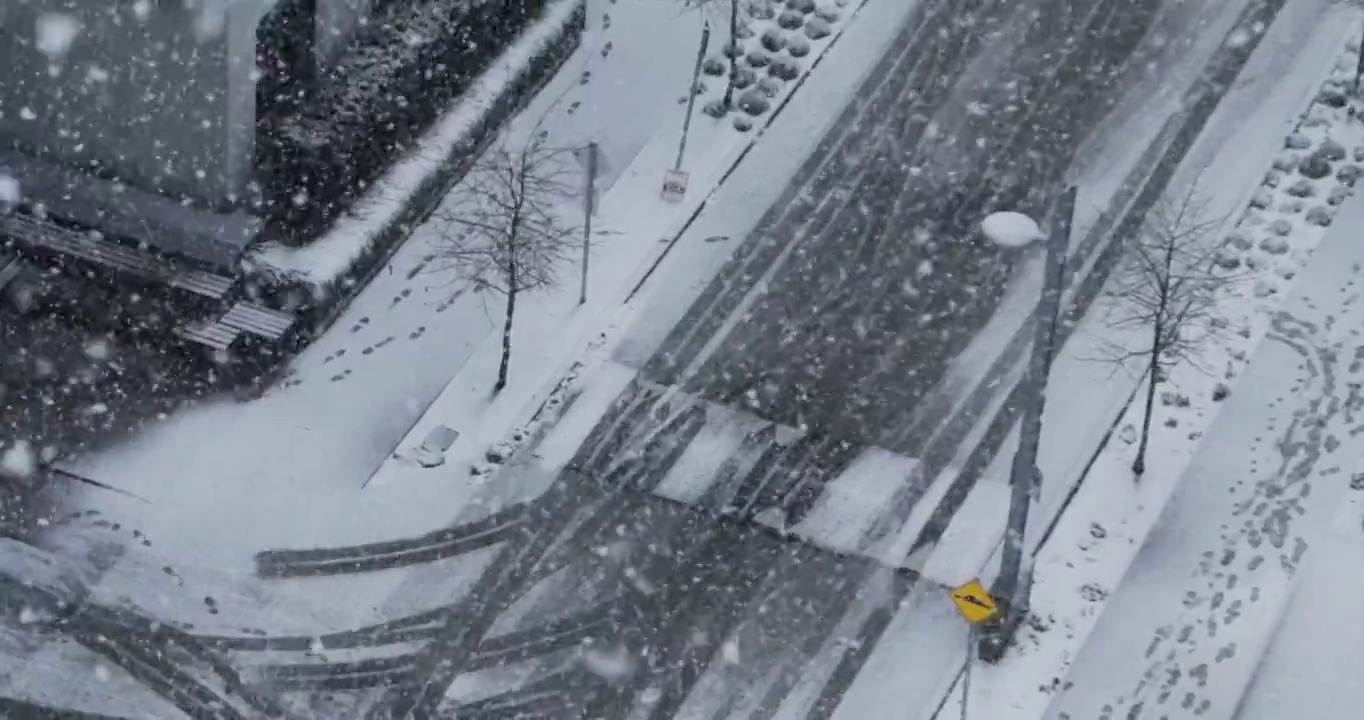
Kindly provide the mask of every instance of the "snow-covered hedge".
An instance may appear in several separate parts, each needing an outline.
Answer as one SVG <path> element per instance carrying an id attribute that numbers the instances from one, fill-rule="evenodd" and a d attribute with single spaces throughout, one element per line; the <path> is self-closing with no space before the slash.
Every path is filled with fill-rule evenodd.
<path id="1" fill-rule="evenodd" d="M 251 295 L 268 304 L 300 311 L 302 326 L 317 335 L 337 317 L 350 297 L 357 293 L 419 224 L 430 215 L 448 190 L 465 174 L 500 126 L 523 107 L 578 47 L 585 24 L 585 0 L 560 0 L 550 3 L 543 17 L 528 29 L 453 106 L 407 156 L 393 165 L 331 230 L 306 246 L 293 247 L 280 242 L 265 242 L 253 250 L 245 262 Z"/>

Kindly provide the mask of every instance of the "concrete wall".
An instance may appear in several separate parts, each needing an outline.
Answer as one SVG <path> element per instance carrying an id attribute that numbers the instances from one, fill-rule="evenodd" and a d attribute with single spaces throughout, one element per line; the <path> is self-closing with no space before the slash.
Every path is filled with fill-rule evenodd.
<path id="1" fill-rule="evenodd" d="M 215 205 L 229 204 L 243 195 L 254 163 L 254 87 L 255 25 L 270 0 L 0 0 L 5 9 L 0 26 L 0 57 L 6 60 L 0 80 L 0 144 L 66 167 L 96 167 L 135 186 L 175 196 L 184 194 Z M 76 30 L 63 54 L 61 39 L 43 27 Z"/>

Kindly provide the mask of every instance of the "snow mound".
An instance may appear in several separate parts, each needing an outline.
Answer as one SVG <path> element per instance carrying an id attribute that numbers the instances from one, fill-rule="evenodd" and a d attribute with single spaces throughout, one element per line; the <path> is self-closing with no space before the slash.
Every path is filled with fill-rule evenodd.
<path id="1" fill-rule="evenodd" d="M 987 238 L 998 245 L 1012 248 L 1023 247 L 1043 237 L 1041 229 L 1033 219 L 1021 213 L 1010 211 L 990 213 L 981 223 L 981 229 Z"/>

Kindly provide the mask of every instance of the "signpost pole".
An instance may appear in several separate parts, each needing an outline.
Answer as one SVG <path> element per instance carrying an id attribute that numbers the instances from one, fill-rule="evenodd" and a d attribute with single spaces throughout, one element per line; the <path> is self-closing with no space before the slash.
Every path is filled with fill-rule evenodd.
<path id="1" fill-rule="evenodd" d="M 587 166 L 585 196 L 585 208 L 580 295 L 579 304 L 585 304 L 587 299 L 588 277 L 592 220 L 594 205 L 595 182 L 597 173 L 597 163 L 598 147 L 596 142 L 590 142 L 587 149 Z"/>
<path id="2" fill-rule="evenodd" d="M 961 678 L 961 720 L 967 720 L 972 667 L 977 656 L 978 638 L 978 626 L 994 619 L 999 615 L 1001 609 L 977 577 L 948 591 L 949 598 L 968 625 L 967 644 Z"/>
<path id="3" fill-rule="evenodd" d="M 684 123 L 674 170 L 680 171 L 681 169 L 686 146 L 698 88 L 699 79 L 710 38 L 710 23 L 707 19 L 704 25 L 700 44 L 692 78 Z"/>
<path id="4" fill-rule="evenodd" d="M 961 720 L 968 720 L 968 706 L 973 658 L 976 651 L 976 624 L 970 624 L 968 629 L 966 653 L 962 677 Z"/>

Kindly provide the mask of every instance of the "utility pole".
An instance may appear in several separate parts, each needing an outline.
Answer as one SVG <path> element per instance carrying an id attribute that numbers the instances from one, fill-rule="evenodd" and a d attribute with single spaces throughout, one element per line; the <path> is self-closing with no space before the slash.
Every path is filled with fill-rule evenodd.
<path id="1" fill-rule="evenodd" d="M 1034 338 L 1030 360 L 1024 382 L 1023 408 L 1019 444 L 1012 465 L 1010 478 L 1011 496 L 999 574 L 991 595 L 1002 602 L 1004 611 L 988 623 L 979 644 L 981 658 L 990 663 L 1000 658 L 1029 609 L 1029 599 L 1032 582 L 1032 555 L 1026 547 L 1026 528 L 1032 502 L 1040 494 L 1041 474 L 1036 465 L 1048 378 L 1052 361 L 1062 293 L 1065 285 L 1065 274 L 1077 188 L 1072 186 L 1065 190 L 1059 199 L 1047 246 L 1043 289 L 1034 314 Z"/>
<path id="2" fill-rule="evenodd" d="M 704 25 L 691 83 L 685 118 L 677 156 L 673 169 L 677 172 L 681 170 L 696 98 L 698 93 L 698 84 L 711 33 L 709 20 L 707 19 Z"/>
<path id="3" fill-rule="evenodd" d="M 585 200 L 584 204 L 585 208 L 580 294 L 579 305 L 585 304 L 587 300 L 587 295 L 590 253 L 590 242 L 592 230 L 592 218 L 594 213 L 595 189 L 597 170 L 598 146 L 596 142 L 590 142 L 587 147 Z"/>

